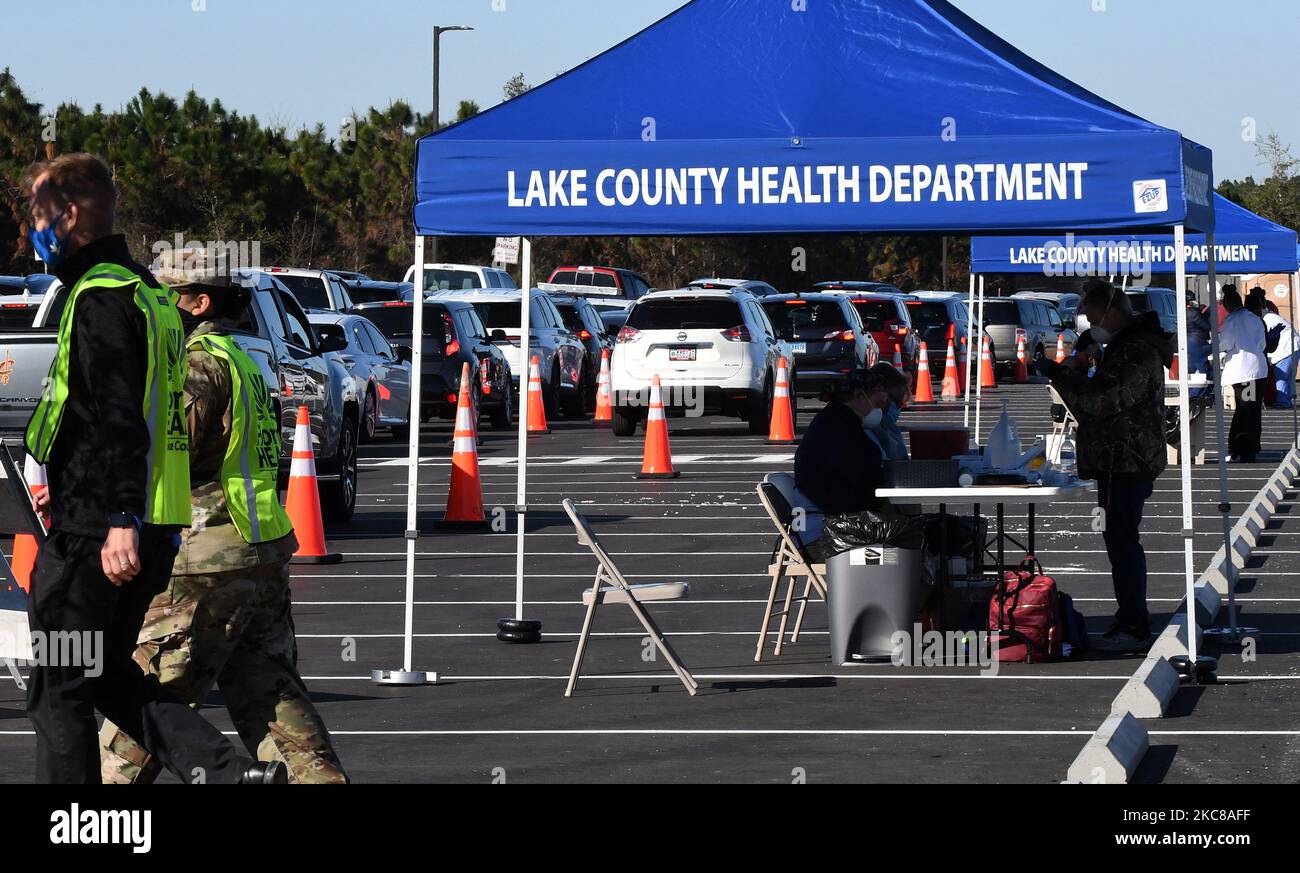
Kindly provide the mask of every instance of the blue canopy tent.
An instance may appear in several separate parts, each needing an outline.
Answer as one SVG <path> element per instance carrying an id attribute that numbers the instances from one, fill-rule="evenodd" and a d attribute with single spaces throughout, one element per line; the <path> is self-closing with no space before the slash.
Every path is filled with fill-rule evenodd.
<path id="1" fill-rule="evenodd" d="M 417 147 L 415 220 L 416 263 L 423 265 L 425 237 L 456 235 L 520 237 L 525 289 L 531 284 L 530 236 L 606 235 L 617 236 L 851 232 L 933 233 L 1074 228 L 1213 228 L 1211 151 L 1100 98 L 1033 60 L 943 0 L 821 0 L 809 4 L 748 0 L 694 0 L 655 24 L 579 67 L 500 106 L 422 139 Z M 410 675 L 419 429 L 413 427 L 408 492 L 408 577 L 406 670 Z M 518 486 L 517 617 L 522 618 L 523 544 L 526 503 L 526 393 L 521 392 Z M 1185 509 L 1190 582 L 1190 497 Z M 412 391 L 420 391 L 417 339 Z M 415 307 L 415 336 L 421 335 L 422 308 Z M 530 335 L 526 305 L 520 335 Z"/>
<path id="2" fill-rule="evenodd" d="M 1174 265 L 1174 246 L 1172 234 L 1111 234 L 1057 235 L 974 236 L 971 242 L 972 272 L 979 274 L 1008 273 L 1033 273 L 1051 275 L 1098 275 L 1172 272 Z M 1220 271 L 1234 274 L 1257 273 L 1296 273 L 1298 262 L 1297 233 L 1252 212 L 1216 193 L 1213 197 L 1216 215 L 1214 231 L 1216 268 Z M 1186 271 L 1201 276 L 1208 271 L 1206 234 L 1187 234 Z"/>

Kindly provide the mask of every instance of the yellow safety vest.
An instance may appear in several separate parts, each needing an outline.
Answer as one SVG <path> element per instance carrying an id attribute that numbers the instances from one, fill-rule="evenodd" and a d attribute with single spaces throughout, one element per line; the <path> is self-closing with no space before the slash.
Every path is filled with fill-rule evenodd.
<path id="1" fill-rule="evenodd" d="M 100 290 L 133 289 L 133 301 L 145 316 L 148 348 L 143 414 L 150 437 L 145 513 L 141 521 L 151 524 L 188 527 L 191 523 L 189 464 L 189 443 L 183 415 L 183 397 L 187 366 L 182 325 L 168 288 L 152 289 L 138 275 L 117 264 L 96 264 L 71 290 L 60 321 L 57 352 L 51 364 L 45 389 L 27 428 L 25 441 L 29 453 L 40 463 L 47 463 L 57 436 L 68 397 L 72 326 L 77 303 L 84 292 Z"/>
<path id="2" fill-rule="evenodd" d="M 279 540 L 293 530 L 292 524 L 279 502 L 278 473 L 281 444 L 277 417 L 265 379 L 254 361 L 229 336 L 206 334 L 191 339 L 188 350 L 200 349 L 227 363 L 231 376 L 232 428 L 220 475 L 223 490 L 232 520 L 243 539 L 251 545 Z"/>

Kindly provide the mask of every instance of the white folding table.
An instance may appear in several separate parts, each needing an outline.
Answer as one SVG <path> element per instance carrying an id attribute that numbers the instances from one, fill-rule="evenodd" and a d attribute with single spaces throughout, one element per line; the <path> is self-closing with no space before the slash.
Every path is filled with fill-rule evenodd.
<path id="1" fill-rule="evenodd" d="M 941 598 L 948 584 L 951 560 L 947 548 L 947 528 L 945 518 L 950 505 L 973 506 L 976 535 L 979 539 L 981 505 L 987 503 L 996 504 L 997 583 L 999 602 L 1005 602 L 1005 543 L 1009 540 L 1029 554 L 1035 554 L 1035 507 L 1039 504 L 1048 504 L 1082 494 L 1092 489 L 1092 481 L 1076 480 L 1065 485 L 1055 486 L 989 486 L 922 488 L 879 488 L 875 496 L 889 500 L 894 505 L 927 506 L 937 504 L 940 518 L 939 531 L 940 540 L 939 547 L 940 564 L 938 584 Z M 1022 545 L 1005 532 L 1005 509 L 1007 504 L 1021 504 L 1027 507 L 1027 541 Z M 982 579 L 984 574 L 984 556 L 989 544 L 984 540 L 976 550 L 976 577 Z"/>

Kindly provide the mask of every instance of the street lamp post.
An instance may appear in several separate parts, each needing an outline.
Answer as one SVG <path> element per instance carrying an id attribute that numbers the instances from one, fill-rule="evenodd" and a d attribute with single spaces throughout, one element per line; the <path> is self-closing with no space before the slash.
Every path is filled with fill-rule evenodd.
<path id="1" fill-rule="evenodd" d="M 471 31 L 475 28 L 468 26 L 435 26 L 433 33 L 433 92 L 432 109 L 433 129 L 435 133 L 440 127 L 440 41 L 442 33 L 461 31 Z M 437 263 L 437 237 L 430 237 L 431 258 Z M 419 269 L 423 269 L 424 265 L 420 264 Z"/>

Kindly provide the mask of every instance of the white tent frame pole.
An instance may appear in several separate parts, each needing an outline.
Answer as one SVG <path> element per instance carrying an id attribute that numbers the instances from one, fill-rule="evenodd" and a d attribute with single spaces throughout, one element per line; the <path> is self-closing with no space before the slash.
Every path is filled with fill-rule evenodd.
<path id="1" fill-rule="evenodd" d="M 1300 273 L 1288 274 L 1288 284 L 1292 334 L 1291 341 L 1291 349 L 1293 361 L 1296 356 L 1297 319 L 1296 302 L 1297 278 L 1300 278 Z M 1292 385 L 1288 386 L 1288 393 L 1292 400 L 1293 430 L 1294 436 L 1293 447 L 1300 447 L 1300 409 L 1295 401 L 1296 367 L 1293 366 L 1289 377 Z"/>
<path id="2" fill-rule="evenodd" d="M 969 295 L 968 299 L 966 348 L 965 377 L 964 426 L 970 428 L 970 404 L 972 391 L 971 380 L 972 362 L 974 358 L 972 353 L 975 341 L 971 334 L 971 327 L 976 325 L 976 314 L 975 295 L 977 279 L 976 274 L 972 272 L 969 278 Z M 978 433 L 974 442 L 978 445 Z"/>
<path id="3" fill-rule="evenodd" d="M 982 376 L 983 354 L 986 340 L 985 329 L 985 277 L 980 274 L 978 282 L 978 291 L 979 295 L 978 308 L 979 339 L 978 350 L 971 350 L 967 358 L 975 359 L 977 355 L 979 361 L 975 409 L 975 445 L 982 445 L 980 438 L 982 418 Z M 992 361 L 990 356 L 990 364 L 992 368 Z"/>
<path id="4" fill-rule="evenodd" d="M 517 489 L 516 498 L 516 620 L 524 621 L 525 539 L 527 511 L 527 477 L 529 398 L 528 386 L 531 374 L 531 350 L 530 321 L 532 278 L 532 265 L 531 242 L 526 238 L 521 238 L 521 324 L 520 328 L 521 360 L 519 403 Z"/>
<path id="5" fill-rule="evenodd" d="M 410 385 L 411 389 L 410 434 L 408 465 L 406 547 L 406 572 L 404 642 L 404 671 L 409 673 L 413 672 L 413 654 L 416 551 L 419 537 L 418 508 L 419 465 L 420 460 L 423 339 L 424 319 L 425 254 L 426 236 L 417 234 L 415 241 L 415 261 L 412 348 Z"/>
<path id="6" fill-rule="evenodd" d="M 1187 624 L 1187 642 L 1190 668 L 1194 671 L 1197 660 L 1197 653 L 1194 579 L 1195 575 L 1194 540 L 1194 520 L 1192 502 L 1192 477 L 1191 434 L 1189 418 L 1189 366 L 1186 305 L 1177 306 L 1177 346 L 1180 364 L 1178 381 L 1180 428 L 1180 457 L 1184 545 Z M 1176 288 L 1185 296 L 1187 279 L 1184 225 L 1180 223 L 1174 227 L 1174 243 L 1176 251 Z M 1212 234 L 1207 234 L 1207 241 L 1212 252 L 1213 246 Z"/>
<path id="7" fill-rule="evenodd" d="M 1216 423 L 1218 444 L 1217 461 L 1219 497 L 1219 505 L 1225 556 L 1232 556 L 1231 537 L 1232 521 L 1231 512 L 1223 404 L 1223 393 L 1229 387 L 1222 385 L 1219 352 L 1217 269 L 1214 233 L 1207 233 L 1207 283 L 1210 300 L 1209 306 L 1212 337 L 1212 351 L 1215 380 Z M 1235 632 L 1237 625 L 1235 594 L 1238 570 L 1232 560 L 1225 562 L 1228 579 L 1228 609 L 1229 627 Z"/>

